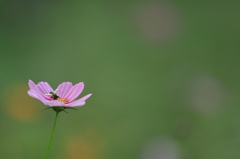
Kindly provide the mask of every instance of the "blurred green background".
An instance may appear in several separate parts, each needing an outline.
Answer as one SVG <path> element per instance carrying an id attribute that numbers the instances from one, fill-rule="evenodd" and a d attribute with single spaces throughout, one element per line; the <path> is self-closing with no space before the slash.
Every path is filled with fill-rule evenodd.
<path id="1" fill-rule="evenodd" d="M 32 79 L 35 83 L 46 81 L 55 89 L 62 82 L 69 81 L 75 84 L 82 81 L 86 84 L 82 96 L 93 93 L 85 106 L 77 108 L 80 111 L 69 111 L 69 114 L 61 113 L 57 125 L 49 158 L 54 159 L 223 159 L 235 159 L 240 158 L 240 97 L 240 65 L 239 61 L 240 41 L 240 1 L 209 0 L 205 1 L 200 0 L 184 1 L 175 0 L 169 1 L 146 1 L 129 0 L 115 1 L 101 0 L 97 1 L 31 0 L 8 0 L 0 1 L 0 70 L 1 74 L 0 89 L 1 100 L 0 115 L 0 159 L 43 159 L 46 151 L 55 115 L 52 110 L 41 112 L 46 106 L 39 101 L 28 96 L 28 80 Z"/>

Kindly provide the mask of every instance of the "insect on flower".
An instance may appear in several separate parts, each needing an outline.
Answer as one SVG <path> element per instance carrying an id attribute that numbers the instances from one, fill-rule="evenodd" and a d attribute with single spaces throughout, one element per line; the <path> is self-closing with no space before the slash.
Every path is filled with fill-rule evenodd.
<path id="1" fill-rule="evenodd" d="M 33 81 L 29 80 L 29 85 L 30 89 L 28 92 L 29 95 L 34 98 L 38 99 L 46 105 L 50 106 L 51 107 L 60 107 L 69 108 L 73 107 L 82 106 L 86 103 L 86 100 L 93 94 L 89 94 L 79 99 L 75 100 L 75 98 L 76 98 L 80 95 L 84 88 L 84 83 L 82 82 L 78 83 L 74 85 L 73 86 L 71 82 L 64 82 L 59 85 L 55 91 L 52 88 L 47 82 L 40 82 L 37 84 L 36 85 Z"/>
<path id="2" fill-rule="evenodd" d="M 54 99 L 52 100 L 56 100 L 60 97 L 57 95 L 57 88 L 55 91 L 52 91 L 48 94 L 44 94 L 51 97 L 50 98 Z"/>

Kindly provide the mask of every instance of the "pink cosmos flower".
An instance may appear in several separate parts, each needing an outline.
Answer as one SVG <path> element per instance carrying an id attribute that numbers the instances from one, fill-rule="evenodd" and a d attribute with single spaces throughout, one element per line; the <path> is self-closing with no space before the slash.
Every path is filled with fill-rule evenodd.
<path id="1" fill-rule="evenodd" d="M 93 94 L 89 94 L 79 99 L 75 100 L 74 99 L 78 97 L 83 90 L 84 88 L 84 84 L 85 83 L 81 82 L 73 86 L 71 82 L 64 82 L 59 85 L 55 91 L 52 88 L 47 82 L 40 82 L 36 85 L 33 81 L 29 80 L 29 85 L 30 89 L 28 92 L 29 95 L 34 98 L 38 99 L 46 105 L 48 105 L 51 107 L 71 107 L 82 106 L 86 103 L 84 102 Z"/>

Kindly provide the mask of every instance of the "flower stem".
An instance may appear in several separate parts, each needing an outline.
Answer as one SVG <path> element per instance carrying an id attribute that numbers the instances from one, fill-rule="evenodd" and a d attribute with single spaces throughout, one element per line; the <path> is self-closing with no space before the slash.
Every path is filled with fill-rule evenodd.
<path id="1" fill-rule="evenodd" d="M 58 116 L 59 112 L 56 111 L 56 114 L 53 127 L 52 132 L 48 146 L 48 148 L 44 159 L 47 159 L 51 145 L 54 133 L 56 125 L 56 123 Z"/>

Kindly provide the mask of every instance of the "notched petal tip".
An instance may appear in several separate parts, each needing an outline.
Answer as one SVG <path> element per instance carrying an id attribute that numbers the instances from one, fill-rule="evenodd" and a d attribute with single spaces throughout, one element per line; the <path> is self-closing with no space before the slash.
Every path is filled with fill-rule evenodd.
<path id="1" fill-rule="evenodd" d="M 62 83 L 57 87 L 58 91 L 59 92 L 57 92 L 59 96 L 63 98 L 64 97 L 66 96 L 66 93 L 67 95 L 73 86 L 71 82 L 64 82 Z"/>
<path id="2" fill-rule="evenodd" d="M 69 91 L 66 95 L 65 97 L 67 100 L 71 102 L 72 101 L 80 95 L 84 88 L 84 83 L 82 82 L 75 84 Z"/>
<path id="3" fill-rule="evenodd" d="M 28 84 L 30 88 L 30 90 L 34 90 L 37 91 L 38 90 L 37 86 L 33 81 L 29 80 Z"/>
<path id="4" fill-rule="evenodd" d="M 38 83 L 37 86 L 40 91 L 44 94 L 48 94 L 49 92 L 53 91 L 52 87 L 46 82 L 41 81 L 41 82 Z"/>
<path id="5" fill-rule="evenodd" d="M 31 80 L 29 80 L 28 83 L 29 86 L 33 84 L 35 85 L 35 83 Z"/>

